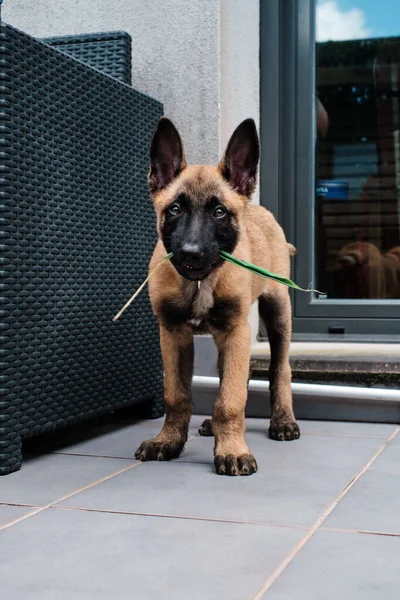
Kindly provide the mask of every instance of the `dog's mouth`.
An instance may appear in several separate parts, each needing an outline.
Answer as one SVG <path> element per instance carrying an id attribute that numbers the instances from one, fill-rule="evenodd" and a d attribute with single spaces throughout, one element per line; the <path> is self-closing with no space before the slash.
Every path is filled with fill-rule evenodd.
<path id="1" fill-rule="evenodd" d="M 176 267 L 179 273 L 185 278 L 191 280 L 202 280 L 206 278 L 210 274 L 213 269 L 213 265 L 203 266 L 195 266 L 185 263 L 181 265 Z"/>
<path id="2" fill-rule="evenodd" d="M 211 273 L 218 265 L 217 263 L 210 263 L 206 265 L 194 265 L 189 263 L 185 263 L 177 264 L 172 257 L 171 261 L 173 265 L 179 274 L 186 279 L 193 281 L 194 280 L 200 281 L 206 279 Z"/>

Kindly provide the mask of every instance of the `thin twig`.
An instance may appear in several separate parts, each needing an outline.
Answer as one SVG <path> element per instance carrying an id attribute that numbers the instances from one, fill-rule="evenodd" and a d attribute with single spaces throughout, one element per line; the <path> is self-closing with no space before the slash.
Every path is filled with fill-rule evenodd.
<path id="1" fill-rule="evenodd" d="M 145 286 L 149 280 L 151 278 L 161 265 L 168 261 L 172 257 L 172 253 L 165 256 L 156 266 L 149 274 L 142 284 L 139 287 L 132 296 L 116 315 L 112 318 L 113 322 L 117 321 L 122 314 L 129 306 Z"/>

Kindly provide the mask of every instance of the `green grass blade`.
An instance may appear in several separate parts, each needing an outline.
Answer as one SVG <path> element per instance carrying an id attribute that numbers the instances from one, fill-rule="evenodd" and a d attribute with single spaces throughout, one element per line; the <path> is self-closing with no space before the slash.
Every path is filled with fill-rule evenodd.
<path id="1" fill-rule="evenodd" d="M 240 259 L 224 251 L 220 251 L 220 256 L 225 260 L 231 263 L 246 269 L 255 274 L 264 278 L 267 278 L 292 288 L 295 289 L 308 292 L 317 291 L 310 289 L 304 289 L 298 286 L 296 283 L 289 279 L 255 265 L 246 261 Z"/>

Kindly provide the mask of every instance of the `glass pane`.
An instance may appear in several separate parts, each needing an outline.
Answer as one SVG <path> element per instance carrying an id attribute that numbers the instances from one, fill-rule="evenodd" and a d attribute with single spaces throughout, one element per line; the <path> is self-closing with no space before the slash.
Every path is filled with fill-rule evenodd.
<path id="1" fill-rule="evenodd" d="M 316 2 L 316 83 L 317 87 L 316 128 L 315 258 L 316 288 L 325 292 L 327 298 L 386 299 L 400 298 L 400 19 L 400 0 L 322 0 Z"/>

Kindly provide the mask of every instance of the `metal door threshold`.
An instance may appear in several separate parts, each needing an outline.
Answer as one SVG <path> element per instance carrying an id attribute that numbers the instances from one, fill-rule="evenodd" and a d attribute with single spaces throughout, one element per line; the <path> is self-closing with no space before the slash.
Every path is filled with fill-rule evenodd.
<path id="1" fill-rule="evenodd" d="M 395 389 L 375 388 L 322 384 L 300 383 L 293 382 L 292 387 L 295 411 L 297 419 L 352 421 L 383 423 L 400 423 L 400 391 Z M 193 385 L 194 411 L 198 414 L 210 415 L 219 385 L 219 377 L 213 376 L 193 375 Z M 248 398 L 246 413 L 247 417 L 269 417 L 269 381 L 250 379 L 248 389 Z"/>

